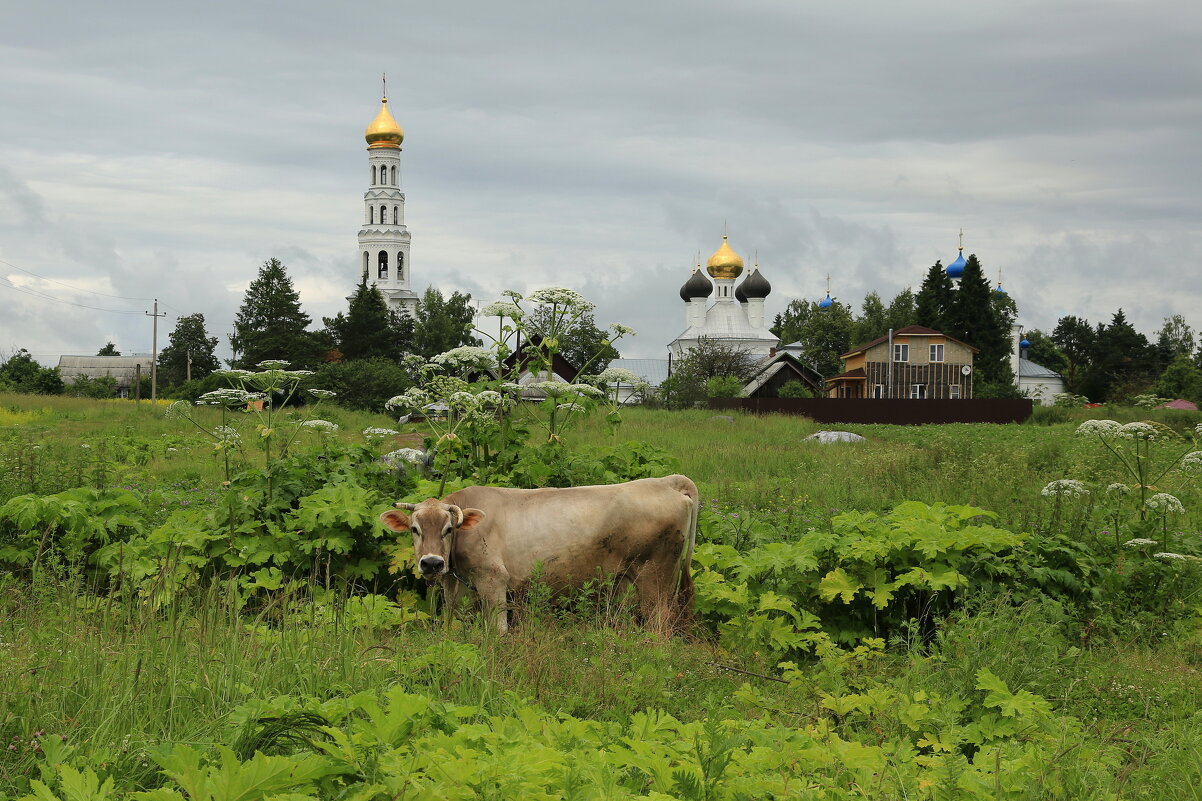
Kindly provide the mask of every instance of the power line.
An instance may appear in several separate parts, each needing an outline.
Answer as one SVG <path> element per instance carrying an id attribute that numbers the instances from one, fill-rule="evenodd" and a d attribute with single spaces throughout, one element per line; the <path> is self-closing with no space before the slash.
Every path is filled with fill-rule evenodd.
<path id="1" fill-rule="evenodd" d="M 155 299 L 148 297 L 131 297 L 108 294 L 82 288 L 78 287 L 53 279 L 41 275 L 1 259 L 0 264 L 2 264 L 46 281 L 57 284 L 77 292 L 83 292 L 108 298 L 139 301 L 152 301 Z"/>
<path id="2" fill-rule="evenodd" d="M 103 308 L 62 299 L 38 291 L 27 287 L 22 287 L 13 283 L 0 275 L 0 287 L 8 288 L 24 294 L 42 299 L 88 309 L 110 313 L 133 315 L 145 313 L 137 310 L 122 310 Z"/>

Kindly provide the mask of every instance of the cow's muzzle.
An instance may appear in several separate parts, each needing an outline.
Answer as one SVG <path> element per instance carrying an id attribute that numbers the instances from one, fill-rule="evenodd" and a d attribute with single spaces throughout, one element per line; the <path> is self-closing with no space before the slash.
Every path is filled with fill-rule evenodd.
<path id="1" fill-rule="evenodd" d="M 444 572 L 445 565 L 445 561 L 442 557 L 434 555 L 428 555 L 423 557 L 419 561 L 419 569 L 422 574 L 427 577 L 437 575 Z"/>

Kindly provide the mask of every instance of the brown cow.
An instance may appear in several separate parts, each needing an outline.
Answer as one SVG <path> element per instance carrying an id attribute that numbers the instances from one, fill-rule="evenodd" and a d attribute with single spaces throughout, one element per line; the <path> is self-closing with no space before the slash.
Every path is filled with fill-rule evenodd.
<path id="1" fill-rule="evenodd" d="M 506 592 L 525 588 L 541 566 L 541 578 L 555 593 L 576 588 L 597 577 L 599 571 L 614 577 L 619 588 L 633 584 L 645 622 L 662 629 L 671 625 L 674 603 L 686 609 L 692 603 L 691 559 L 695 543 L 699 497 L 694 483 L 682 474 L 667 477 L 635 480 L 624 484 L 530 490 L 475 486 L 456 491 L 441 501 L 431 498 L 417 504 L 396 504 L 412 514 L 391 510 L 381 515 L 382 522 L 396 532 L 412 531 L 419 570 L 428 581 L 441 581 L 449 605 L 453 608 L 466 587 L 476 591 L 486 613 L 494 614 L 498 631 L 507 631 Z"/>

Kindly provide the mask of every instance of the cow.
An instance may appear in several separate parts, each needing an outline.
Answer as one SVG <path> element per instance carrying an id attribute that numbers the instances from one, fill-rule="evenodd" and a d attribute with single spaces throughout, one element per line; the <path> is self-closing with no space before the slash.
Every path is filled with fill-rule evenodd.
<path id="1" fill-rule="evenodd" d="M 418 569 L 429 583 L 440 582 L 452 610 L 466 589 L 476 591 L 486 616 L 491 616 L 499 632 L 507 631 L 506 592 L 523 590 L 537 574 L 556 594 L 582 586 L 602 573 L 613 577 L 618 589 L 633 585 L 645 623 L 661 630 L 669 628 L 681 613 L 691 608 L 693 589 L 690 567 L 695 542 L 699 504 L 696 485 L 682 474 L 617 484 L 567 488 L 521 489 L 475 486 L 456 491 L 442 500 L 431 498 L 418 504 L 400 503 L 379 517 L 395 533 L 412 532 Z"/>

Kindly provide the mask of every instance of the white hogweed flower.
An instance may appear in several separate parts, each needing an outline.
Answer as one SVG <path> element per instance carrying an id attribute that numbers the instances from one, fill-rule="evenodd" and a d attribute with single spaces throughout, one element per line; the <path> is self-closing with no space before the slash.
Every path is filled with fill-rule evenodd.
<path id="1" fill-rule="evenodd" d="M 620 368 L 610 367 L 603 371 L 598 375 L 598 379 L 605 384 L 622 384 L 631 385 L 643 383 L 642 377 L 630 370 L 625 368 Z"/>
<path id="2" fill-rule="evenodd" d="M 320 399 L 332 398 L 336 396 L 338 392 L 324 389 L 307 389 L 308 393 Z"/>
<path id="3" fill-rule="evenodd" d="M 398 434 L 399 432 L 393 429 L 377 427 L 368 427 L 363 430 L 362 433 L 365 437 L 371 438 L 393 436 Z"/>
<path id="4" fill-rule="evenodd" d="M 618 323 L 613 323 L 608 327 L 615 337 L 628 336 L 632 336 L 636 335 L 636 331 L 631 327 Z"/>
<path id="5" fill-rule="evenodd" d="M 1179 560 L 1183 561 L 1187 559 L 1186 555 L 1170 552 L 1160 552 L 1152 554 L 1153 558 L 1164 560 Z"/>
<path id="6" fill-rule="evenodd" d="M 1103 437 L 1117 435 L 1122 427 L 1117 421 L 1106 419 L 1100 419 L 1096 420 L 1088 420 L 1079 425 L 1075 433 L 1082 436 L 1089 435 L 1097 435 Z"/>
<path id="7" fill-rule="evenodd" d="M 257 395 L 261 393 L 249 393 L 243 389 L 225 388 L 224 389 L 214 390 L 203 394 L 196 400 L 196 405 L 236 406 L 245 404 L 252 399 L 252 394 Z"/>
<path id="8" fill-rule="evenodd" d="M 1131 489 L 1128 485 L 1116 482 L 1109 484 L 1106 488 L 1106 493 L 1121 495 L 1125 495 L 1130 493 Z"/>
<path id="9" fill-rule="evenodd" d="M 1071 479 L 1061 479 L 1050 482 L 1046 485 L 1040 493 L 1044 496 L 1055 496 L 1078 497 L 1088 495 L 1089 491 L 1086 487 L 1083 482 Z"/>
<path id="10" fill-rule="evenodd" d="M 281 370 L 286 370 L 290 362 L 284 360 L 272 359 L 259 362 L 256 366 L 261 370 L 266 370 L 270 371 Z"/>
<path id="11" fill-rule="evenodd" d="M 1146 422 L 1132 422 L 1121 426 L 1117 434 L 1123 438 L 1148 441 L 1158 439 L 1161 435 L 1161 431 L 1153 424 Z"/>
<path id="12" fill-rule="evenodd" d="M 385 407 L 390 410 L 399 409 L 418 409 L 422 408 L 430 403 L 431 399 L 430 395 L 420 388 L 412 388 L 399 395 L 395 396 L 391 398 L 385 403 Z"/>
<path id="13" fill-rule="evenodd" d="M 1184 513 L 1184 508 L 1180 500 L 1176 497 L 1167 493 L 1157 493 L 1148 498 L 1144 503 L 1150 509 L 1160 510 L 1167 514 L 1170 513 Z"/>
<path id="14" fill-rule="evenodd" d="M 1184 471 L 1192 473 L 1193 472 L 1202 470 L 1202 451 L 1194 451 L 1186 454 L 1182 459 L 1181 467 Z"/>
<path id="15" fill-rule="evenodd" d="M 332 433 L 339 430 L 339 426 L 332 422 L 320 419 L 313 419 L 302 422 L 302 426 L 324 433 Z"/>
<path id="16" fill-rule="evenodd" d="M 508 301 L 495 301 L 483 307 L 480 311 L 480 316 L 487 317 L 502 317 L 517 320 L 523 316 L 522 310 L 518 307 L 516 303 Z"/>
<path id="17" fill-rule="evenodd" d="M 1124 547 L 1141 547 L 1151 545 L 1157 545 L 1158 541 L 1147 538 L 1134 538 L 1123 543 Z"/>
<path id="18" fill-rule="evenodd" d="M 537 290 L 529 295 L 526 299 L 530 302 L 542 305 L 556 305 L 573 308 L 582 311 L 591 311 L 595 306 L 581 295 L 573 290 L 559 287 L 549 287 Z"/>

